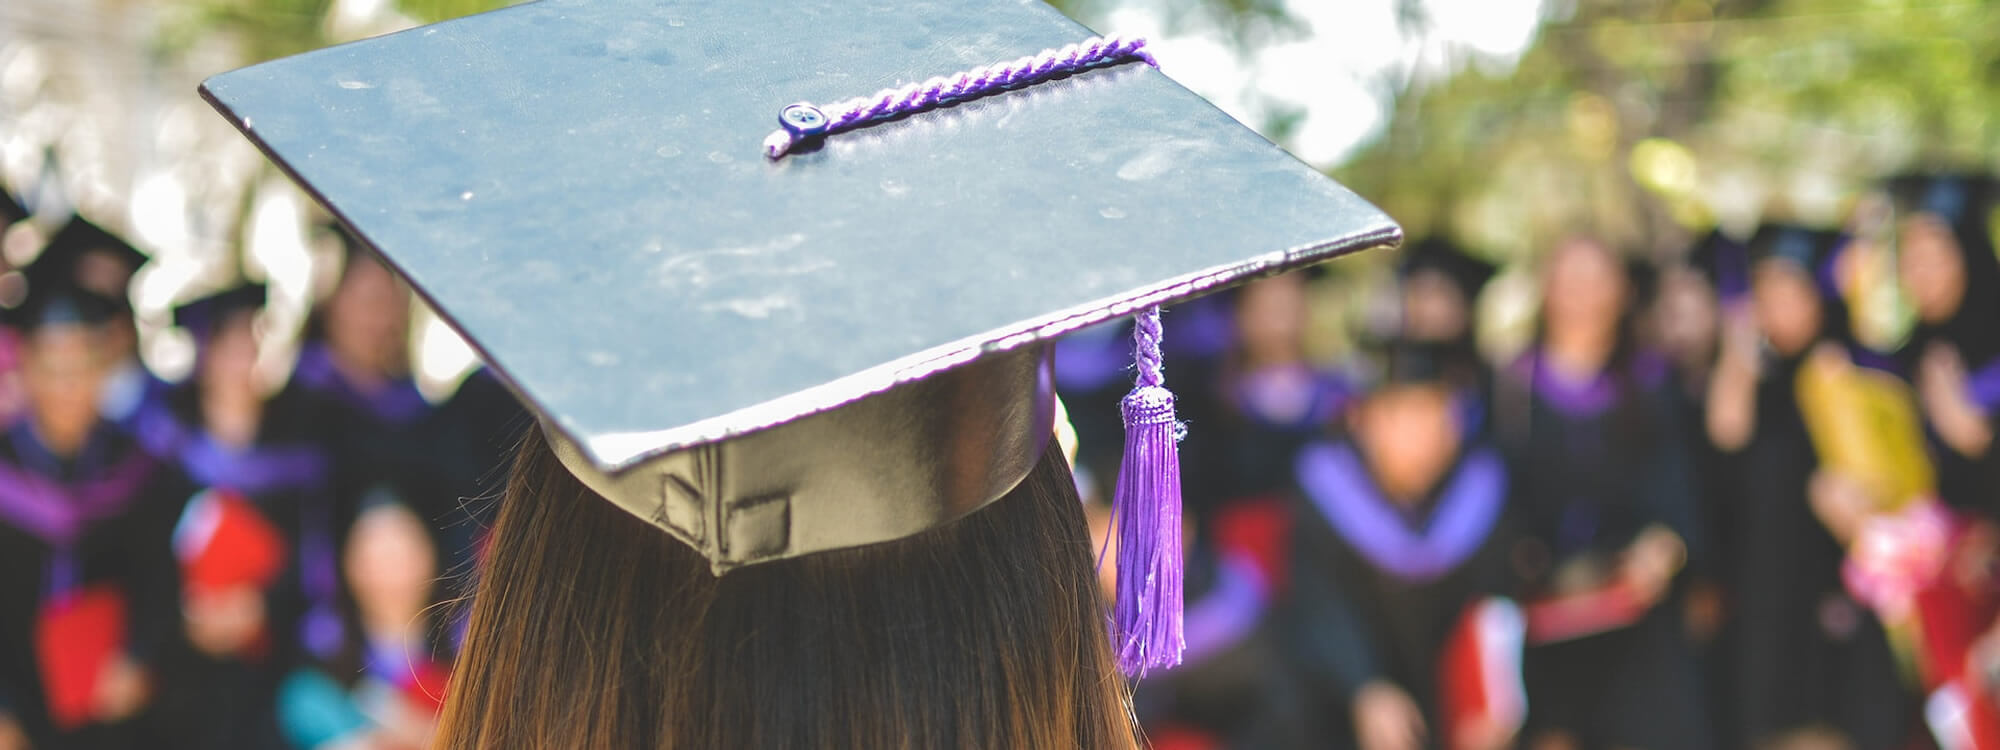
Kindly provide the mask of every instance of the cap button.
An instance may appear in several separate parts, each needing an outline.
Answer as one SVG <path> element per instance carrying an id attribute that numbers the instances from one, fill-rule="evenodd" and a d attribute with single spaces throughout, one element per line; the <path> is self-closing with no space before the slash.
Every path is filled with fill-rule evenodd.
<path id="1" fill-rule="evenodd" d="M 819 109 L 809 104 L 799 103 L 787 106 L 781 112 L 779 119 L 781 126 L 798 137 L 803 137 L 824 134 L 829 124 L 829 118 Z"/>

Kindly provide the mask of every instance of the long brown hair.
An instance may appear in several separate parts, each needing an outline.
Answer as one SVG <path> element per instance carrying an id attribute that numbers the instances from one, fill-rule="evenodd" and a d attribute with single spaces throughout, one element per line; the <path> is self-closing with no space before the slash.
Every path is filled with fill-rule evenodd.
<path id="1" fill-rule="evenodd" d="M 445 750 L 516 748 L 1135 748 L 1125 685 L 1112 660 L 1085 524 L 1068 467 L 1054 446 L 1011 494 L 956 522 L 899 541 L 750 566 L 716 577 L 697 553 L 589 491 L 558 463 L 538 430 L 529 430 L 504 496 L 435 747 Z"/>

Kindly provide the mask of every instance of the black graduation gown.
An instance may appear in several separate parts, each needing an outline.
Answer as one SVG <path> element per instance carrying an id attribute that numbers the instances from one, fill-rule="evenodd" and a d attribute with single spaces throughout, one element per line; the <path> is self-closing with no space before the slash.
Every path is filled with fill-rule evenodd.
<path id="1" fill-rule="evenodd" d="M 1907 735 L 1909 697 L 1904 694 L 1887 638 L 1876 619 L 1846 595 L 1839 572 L 1845 552 L 1811 511 L 1807 485 L 1819 462 L 1799 409 L 1795 387 L 1798 361 L 1781 362 L 1758 384 L 1755 434 L 1735 458 L 1741 463 L 1732 518 L 1741 542 L 1732 569 L 1731 659 L 1736 717 L 1745 746 L 1817 724 L 1835 728 L 1848 735 L 1859 750 L 1894 747 Z"/>
<path id="2" fill-rule="evenodd" d="M 1290 486 L 1295 455 L 1307 442 L 1326 434 L 1353 396 L 1352 386 L 1336 373 L 1323 371 L 1302 362 L 1258 370 L 1224 370 L 1221 390 L 1227 410 L 1227 494 L 1240 497 L 1283 493 Z"/>
<path id="3" fill-rule="evenodd" d="M 1705 552 L 1700 558 L 1692 560 L 1680 590 L 1684 591 L 1698 584 L 1720 598 L 1722 626 L 1706 640 L 1694 643 L 1707 708 L 1717 737 L 1738 736 L 1737 704 L 1733 699 L 1736 683 L 1731 664 L 1733 631 L 1726 626 L 1731 613 L 1731 598 L 1736 590 L 1735 572 L 1742 539 L 1736 514 L 1740 499 L 1739 461 L 1736 456 L 1720 450 L 1708 439 L 1706 429 L 1706 379 L 1678 371 L 1673 378 L 1673 393 L 1687 453 L 1694 468 L 1699 529 Z"/>
<path id="4" fill-rule="evenodd" d="M 178 583 L 171 547 L 172 529 L 192 488 L 186 479 L 139 448 L 124 431 L 102 422 L 78 457 L 67 461 L 56 457 L 40 442 L 24 417 L 0 434 L 0 702 L 21 721 L 38 747 L 121 747 L 146 739 L 145 746 L 167 746 L 160 742 L 158 701 L 135 718 L 114 726 L 92 725 L 73 731 L 58 731 L 49 720 L 35 643 L 38 616 L 59 597 L 90 587 L 109 586 L 121 591 L 126 601 L 125 652 L 153 671 L 156 696 L 173 688 L 173 676 L 160 670 L 179 646 Z"/>
<path id="5" fill-rule="evenodd" d="M 1301 673 L 1308 714 L 1318 718 L 1320 735 L 1352 743 L 1352 700 L 1362 685 L 1380 679 L 1404 689 L 1425 712 L 1433 743 L 1439 742 L 1439 675 L 1443 650 L 1466 607 L 1483 597 L 1507 594 L 1515 584 L 1505 559 L 1510 538 L 1507 515 L 1508 474 L 1495 451 L 1476 445 L 1465 452 L 1428 499 L 1413 511 L 1400 510 L 1382 495 L 1353 444 L 1316 442 L 1301 451 L 1287 630 L 1292 654 Z"/>
<path id="6" fill-rule="evenodd" d="M 2000 353 L 1985 360 L 1971 359 L 1966 362 L 1970 394 L 1974 403 L 1985 411 L 1989 429 L 1995 437 L 1981 455 L 1967 456 L 1946 445 L 1933 434 L 1933 454 L 1937 461 L 1939 492 L 1948 505 L 1980 514 L 1990 520 L 2000 520 Z M 1980 356 L 1969 346 L 1961 347 L 1961 356 L 1972 357 Z M 2000 319 L 1990 324 L 2000 329 Z"/>
<path id="7" fill-rule="evenodd" d="M 240 448 L 222 444 L 202 429 L 198 391 L 190 385 L 168 396 L 156 417 L 168 421 L 144 431 L 153 435 L 171 434 L 170 440 L 156 440 L 183 472 L 201 486 L 240 492 L 280 532 L 287 545 L 287 565 L 265 591 L 267 643 L 257 653 L 239 658 L 221 659 L 189 649 L 180 654 L 176 665 L 190 687 L 169 697 L 175 732 L 196 747 L 265 748 L 281 746 L 272 699 L 281 678 L 297 664 L 330 658 L 348 648 L 350 628 L 342 612 L 330 459 L 313 431 L 325 418 L 322 403 L 292 386 L 269 398 L 254 443 Z"/>
<path id="8" fill-rule="evenodd" d="M 388 487 L 432 525 L 440 552 L 440 571 L 461 573 L 474 557 L 475 542 L 491 515 L 490 502 L 504 481 L 507 452 L 529 422 L 519 402 L 492 376 L 483 370 L 470 374 L 452 398 L 438 406 L 427 401 L 410 378 L 397 379 L 369 392 L 355 386 L 336 368 L 322 343 L 309 342 L 302 352 L 293 379 L 298 389 L 319 402 L 319 413 L 326 416 L 317 430 L 334 464 L 333 489 L 342 530 L 350 523 L 367 492 Z"/>
<path id="9" fill-rule="evenodd" d="M 1920 382 L 1922 360 L 1933 346 L 1945 346 L 1955 351 L 1965 365 L 1970 380 L 1968 384 L 1974 402 L 1984 408 L 1995 435 L 2000 435 L 2000 258 L 1995 255 L 1983 212 L 1973 211 L 1974 217 L 1952 223 L 1964 264 L 1964 297 L 1950 319 L 1939 323 L 1919 323 L 1900 352 L 1897 360 L 1913 382 Z M 1966 456 L 1944 444 L 1932 433 L 1933 455 L 1936 459 L 1940 494 L 1949 506 L 1978 513 L 1990 520 L 2000 520 L 2000 436 L 1990 442 L 1983 455 Z"/>
<path id="10" fill-rule="evenodd" d="M 1703 550 L 1694 492 L 1697 485 L 1664 362 L 1646 355 L 1584 383 L 1566 383 L 1542 364 L 1539 352 L 1531 352 L 1501 374 L 1496 391 L 1494 425 L 1508 455 L 1521 531 L 1553 570 L 1581 559 L 1609 560 L 1649 525 L 1662 524 L 1684 539 L 1692 565 L 1699 565 Z M 1587 637 L 1529 648 L 1524 658 L 1530 710 L 1528 732 L 1563 731 L 1577 738 L 1584 748 L 1627 747 L 1649 750 L 1701 749 L 1714 746 L 1692 653 L 1677 605 L 1662 601 L 1633 625 Z"/>

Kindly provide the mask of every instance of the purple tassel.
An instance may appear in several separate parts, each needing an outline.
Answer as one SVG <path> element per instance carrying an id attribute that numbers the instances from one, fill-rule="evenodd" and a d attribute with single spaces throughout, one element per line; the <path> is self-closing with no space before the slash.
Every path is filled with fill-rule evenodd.
<path id="1" fill-rule="evenodd" d="M 1121 669 L 1134 678 L 1143 676 L 1149 669 L 1179 665 L 1185 646 L 1182 623 L 1183 581 L 1181 493 L 1177 443 L 1185 428 L 1175 419 L 1174 396 L 1164 385 L 1159 308 L 1150 308 L 1135 316 L 1136 386 L 1121 403 L 1126 434 L 1125 451 L 1113 499 L 1118 541 L 1117 585 L 1114 612 L 1114 644 Z"/>

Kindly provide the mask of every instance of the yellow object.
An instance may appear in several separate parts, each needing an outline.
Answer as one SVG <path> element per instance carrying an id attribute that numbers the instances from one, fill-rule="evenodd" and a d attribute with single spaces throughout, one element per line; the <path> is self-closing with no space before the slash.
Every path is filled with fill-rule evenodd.
<path id="1" fill-rule="evenodd" d="M 1796 382 L 1799 406 L 1822 466 L 1857 479 L 1882 505 L 1878 510 L 1893 511 L 1935 491 L 1935 475 L 1928 456 L 1921 420 L 1912 392 L 1903 381 L 1886 373 L 1854 366 L 1843 357 L 1813 356 L 1799 370 Z"/>

